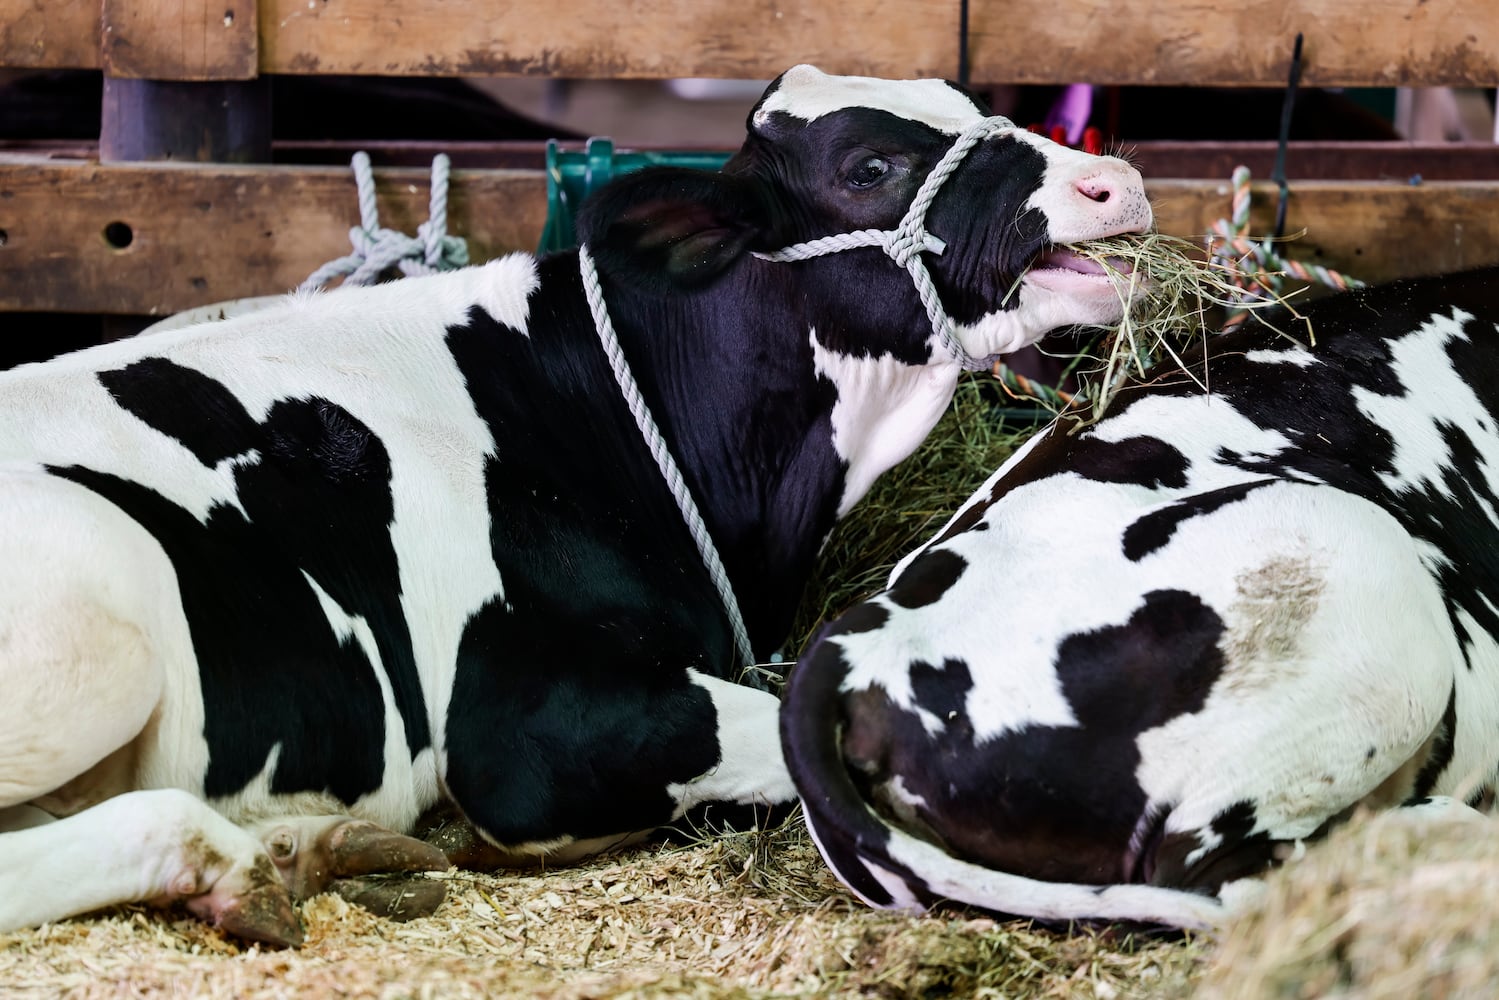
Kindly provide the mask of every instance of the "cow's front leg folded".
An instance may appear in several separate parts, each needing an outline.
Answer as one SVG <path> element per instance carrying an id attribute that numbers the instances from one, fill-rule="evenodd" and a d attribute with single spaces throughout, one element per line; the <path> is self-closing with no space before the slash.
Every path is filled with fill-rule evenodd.
<path id="1" fill-rule="evenodd" d="M 431 914 L 445 898 L 444 883 L 415 873 L 446 870 L 451 864 L 442 851 L 428 843 L 349 816 L 294 816 L 262 821 L 252 826 L 293 899 L 299 901 L 329 890 L 382 916 L 403 920 Z"/>
<path id="2" fill-rule="evenodd" d="M 287 889 L 258 840 L 185 791 L 161 789 L 125 793 L 65 819 L 0 834 L 0 931 L 24 927 L 116 904 L 138 901 L 161 907 L 180 903 L 197 916 L 233 935 L 282 947 L 301 945 L 302 932 Z"/>
<path id="3" fill-rule="evenodd" d="M 472 825 L 450 824 L 435 832 L 435 838 L 461 866 L 487 869 L 535 864 L 563 864 L 638 841 L 644 835 L 680 820 L 706 818 L 711 824 L 743 826 L 770 808 L 791 806 L 796 796 L 777 741 L 777 697 L 690 669 L 673 671 L 648 683 L 633 681 L 625 671 L 587 675 L 563 666 L 544 671 L 545 685 L 534 685 L 533 675 L 517 669 L 474 676 L 484 688 L 455 691 L 448 727 L 449 755 L 445 781 L 454 803 Z"/>

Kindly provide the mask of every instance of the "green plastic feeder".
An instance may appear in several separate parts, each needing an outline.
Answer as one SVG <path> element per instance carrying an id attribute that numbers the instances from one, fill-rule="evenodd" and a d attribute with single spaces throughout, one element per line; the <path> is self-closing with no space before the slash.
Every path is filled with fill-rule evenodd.
<path id="1" fill-rule="evenodd" d="M 547 199 L 548 214 L 538 249 L 542 253 L 564 250 L 576 246 L 575 211 L 587 197 L 616 176 L 648 166 L 672 166 L 717 171 L 727 162 L 731 154 L 724 152 L 698 152 L 662 151 L 616 152 L 612 140 L 604 137 L 589 138 L 583 151 L 563 151 L 557 140 L 549 140 L 546 147 Z"/>

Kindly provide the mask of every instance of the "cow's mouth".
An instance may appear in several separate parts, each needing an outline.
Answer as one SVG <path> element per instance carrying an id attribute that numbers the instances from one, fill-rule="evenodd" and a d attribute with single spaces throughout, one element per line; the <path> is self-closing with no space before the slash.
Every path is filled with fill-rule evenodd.
<path id="1" fill-rule="evenodd" d="M 1082 275 L 1104 278 L 1130 275 L 1133 271 L 1133 263 L 1122 257 L 1100 257 L 1087 256 L 1067 247 L 1053 246 L 1041 251 L 1031 266 L 1030 271 L 1064 271 Z"/>

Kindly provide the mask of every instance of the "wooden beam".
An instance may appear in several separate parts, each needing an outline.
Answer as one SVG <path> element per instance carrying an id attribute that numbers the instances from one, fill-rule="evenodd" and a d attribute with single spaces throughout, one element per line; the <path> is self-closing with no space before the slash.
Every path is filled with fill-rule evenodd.
<path id="1" fill-rule="evenodd" d="M 793 5 L 776 0 L 599 0 L 569 4 L 561 16 L 554 0 L 509 0 L 501 17 L 446 0 L 321 0 L 313 9 L 303 0 L 263 0 L 266 60 L 277 71 L 444 75 L 521 75 L 649 78 L 683 76 L 770 78 L 795 62 L 812 62 L 831 72 L 903 77 L 957 75 L 958 4 L 955 0 L 821 0 Z M 985 83 L 1209 84 L 1279 86 L 1285 84 L 1295 32 L 1306 33 L 1305 85 L 1499 85 L 1499 7 L 1490 0 L 1368 0 L 1255 0 L 1227 5 L 1206 0 L 1075 0 L 970 0 L 970 50 L 973 80 Z M 396 40 L 378 26 L 400 24 Z"/>
<path id="2" fill-rule="evenodd" d="M 1439 143 L 1292 141 L 1287 151 L 1288 174 L 1293 185 L 1308 180 L 1462 180 L 1499 178 L 1499 145 L 1488 141 Z M 355 151 L 366 150 L 375 166 L 427 166 L 437 152 L 446 153 L 456 167 L 479 169 L 542 169 L 545 161 L 545 142 L 533 140 L 468 141 L 414 140 L 276 140 L 272 145 L 271 163 L 346 166 Z M 1128 144 L 1129 159 L 1149 178 L 1228 179 L 1237 165 L 1247 165 L 1255 178 L 1269 178 L 1278 147 L 1274 141 L 1224 142 L 1146 141 Z M 0 152 L 39 153 L 54 159 L 92 159 L 100 156 L 98 143 L 73 140 L 0 140 Z M 617 146 L 616 153 L 646 149 L 671 152 L 680 148 L 676 143 Z M 564 143 L 566 150 L 582 150 L 583 142 Z M 718 151 L 726 156 L 733 151 L 722 147 Z"/>
<path id="3" fill-rule="evenodd" d="M 0 0 L 0 69 L 97 68 L 100 64 L 100 30 L 98 5 L 90 2 L 53 2 L 49 0 Z"/>
<path id="4" fill-rule="evenodd" d="M 578 0 L 560 7 L 552 0 L 509 0 L 504 4 L 464 0 L 259 0 L 259 70 L 266 73 L 321 73 L 665 78 L 683 76 L 770 78 L 795 62 L 811 61 L 831 71 L 886 76 L 957 74 L 958 0 L 815 0 L 793 5 L 776 0 Z M 976 82 L 1282 86 L 1296 32 L 1306 33 L 1304 84 L 1316 86 L 1499 85 L 1499 7 L 1490 0 L 1249 0 L 1235 5 L 1193 0 L 1074 0 L 971 0 L 971 58 Z M 49 0 L 0 0 L 0 66 L 99 66 L 97 7 Z M 131 72 L 159 76 L 151 65 L 139 64 Z"/>
<path id="5" fill-rule="evenodd" d="M 161 164 L 106 165 L 0 161 L 0 311 L 55 311 L 161 315 L 214 301 L 289 291 L 325 262 L 350 252 L 348 232 L 359 220 L 355 183 L 349 168 L 238 167 Z M 449 201 L 449 232 L 467 237 L 473 259 L 481 261 L 511 250 L 535 248 L 545 220 L 545 178 L 539 171 L 453 172 Z M 427 217 L 429 173 L 424 170 L 380 170 L 377 188 L 382 225 L 412 234 Z"/>
<path id="6" fill-rule="evenodd" d="M 102 0 L 102 66 L 107 76 L 176 81 L 221 81 L 254 79 L 259 73 L 259 41 L 257 0 Z"/>
<path id="7" fill-rule="evenodd" d="M 357 222 L 356 190 L 349 169 L 328 167 L 236 167 L 165 164 L 105 166 L 0 156 L 0 311 L 60 311 L 158 315 L 220 300 L 288 291 L 324 262 L 348 252 L 347 230 Z M 1320 181 L 1295 184 L 1288 222 L 1291 232 L 1305 228 L 1309 234 L 1289 247 L 1291 257 L 1333 266 L 1369 280 L 1499 263 L 1499 180 L 1425 183 Z M 449 230 L 468 239 L 474 261 L 535 247 L 545 220 L 545 175 L 533 170 L 455 171 L 450 189 Z M 1162 180 L 1147 183 L 1163 232 L 1198 237 L 1230 211 L 1227 181 Z M 400 168 L 377 171 L 382 224 L 412 234 L 427 215 L 428 171 Z M 1274 186 L 1256 183 L 1252 226 L 1257 235 L 1269 231 L 1274 207 Z"/>
<path id="8" fill-rule="evenodd" d="M 185 162 L 262 163 L 271 161 L 271 98 L 268 79 L 195 81 L 128 79 L 104 76 L 99 155 L 103 161 L 170 160 Z"/>

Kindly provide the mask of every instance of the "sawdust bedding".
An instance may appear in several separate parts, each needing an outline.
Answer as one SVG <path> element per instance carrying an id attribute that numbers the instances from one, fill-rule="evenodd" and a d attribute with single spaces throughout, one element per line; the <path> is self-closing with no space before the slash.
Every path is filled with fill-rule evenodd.
<path id="1" fill-rule="evenodd" d="M 446 874 L 448 897 L 433 915 L 399 924 L 329 894 L 301 904 L 307 943 L 298 951 L 272 951 L 238 943 L 182 913 L 127 907 L 0 936 L 0 994 L 10 997 L 504 997 L 586 998 L 823 996 L 910 997 L 1154 997 L 1182 993 L 1196 972 L 1204 947 L 1195 941 L 1140 938 L 1117 932 L 1068 934 L 956 912 L 915 918 L 870 910 L 842 890 L 823 865 L 798 819 L 773 832 L 735 835 L 693 844 L 661 843 L 547 873 Z"/>

